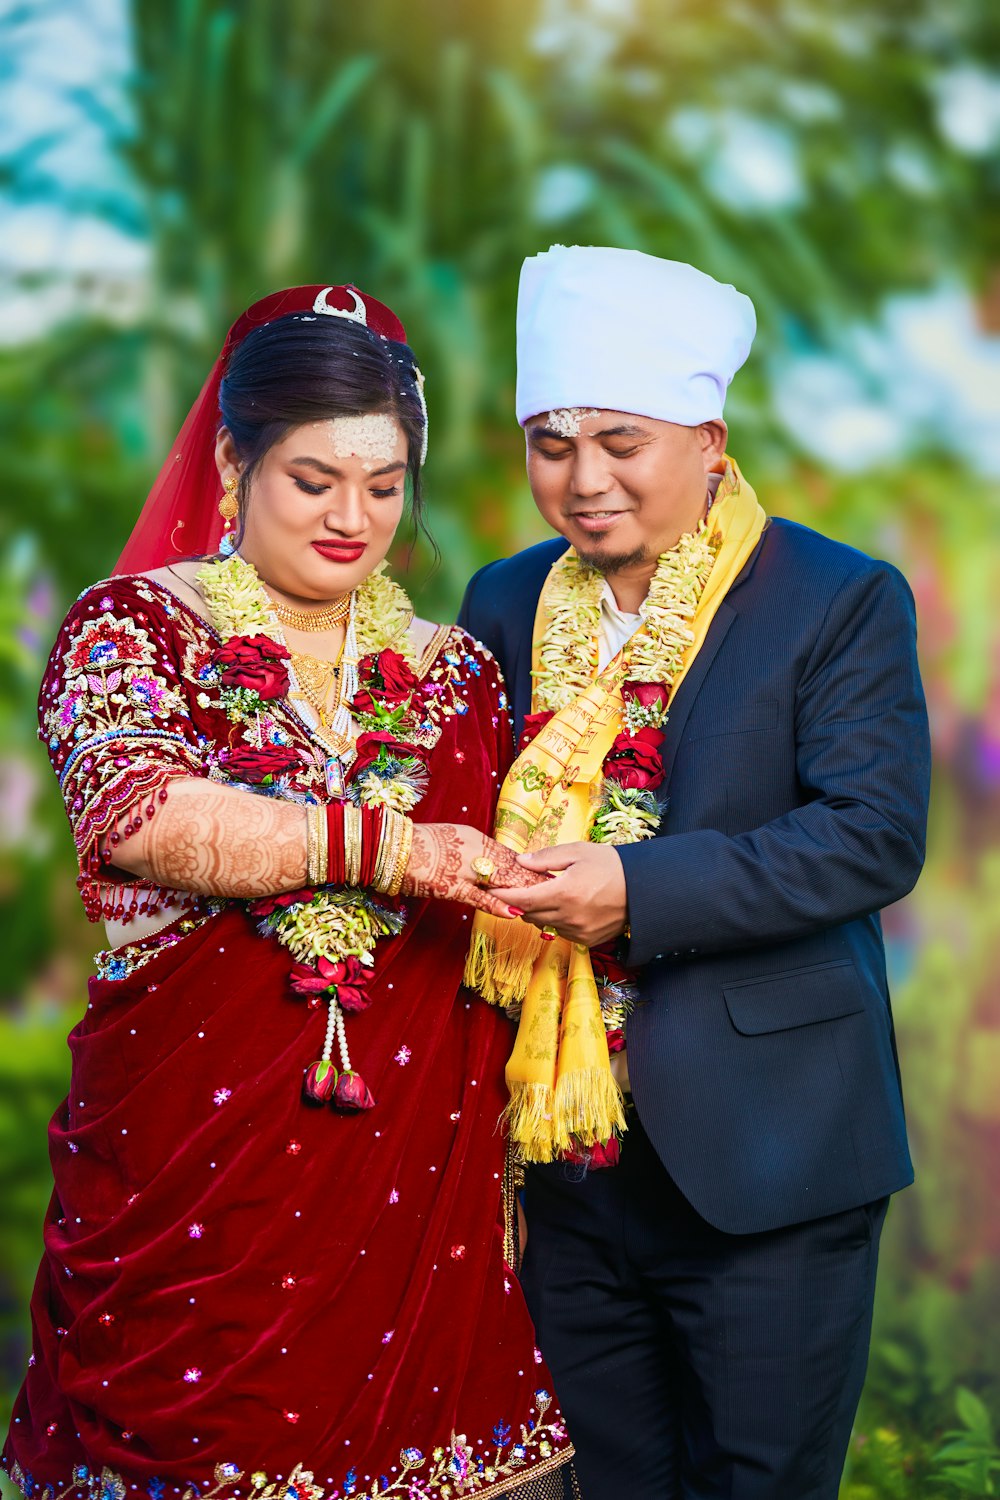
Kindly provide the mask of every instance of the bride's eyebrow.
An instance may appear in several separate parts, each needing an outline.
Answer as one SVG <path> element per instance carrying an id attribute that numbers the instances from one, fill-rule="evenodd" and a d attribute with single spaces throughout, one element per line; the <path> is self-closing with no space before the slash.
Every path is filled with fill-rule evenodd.
<path id="1" fill-rule="evenodd" d="M 290 463 L 296 465 L 310 467 L 328 476 L 339 478 L 343 477 L 342 471 L 314 457 L 306 456 L 291 458 Z M 369 477 L 385 475 L 396 472 L 407 467 L 405 460 L 398 460 L 370 472 Z"/>

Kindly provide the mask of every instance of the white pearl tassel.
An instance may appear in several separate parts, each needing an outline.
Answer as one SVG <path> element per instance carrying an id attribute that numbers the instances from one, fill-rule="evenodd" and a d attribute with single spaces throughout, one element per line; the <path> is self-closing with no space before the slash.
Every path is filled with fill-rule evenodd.
<path id="1" fill-rule="evenodd" d="M 340 702 L 331 724 L 332 730 L 347 741 L 352 738 L 352 721 L 350 707 L 359 686 L 358 665 L 359 658 L 355 622 L 357 599 L 357 590 L 351 594 L 350 610 L 341 662 L 341 685 Z"/>
<path id="2" fill-rule="evenodd" d="M 336 1029 L 341 1061 L 341 1070 L 346 1073 L 351 1071 L 351 1064 L 347 1046 L 344 1018 L 343 1011 L 334 1001 L 334 1007 L 336 1011 Z"/>
<path id="3" fill-rule="evenodd" d="M 323 1050 L 321 1056 L 323 1061 L 331 1061 L 334 1038 L 337 1031 L 337 1023 L 340 1016 L 340 1008 L 335 998 L 331 997 L 328 1003 L 328 1017 Z"/>

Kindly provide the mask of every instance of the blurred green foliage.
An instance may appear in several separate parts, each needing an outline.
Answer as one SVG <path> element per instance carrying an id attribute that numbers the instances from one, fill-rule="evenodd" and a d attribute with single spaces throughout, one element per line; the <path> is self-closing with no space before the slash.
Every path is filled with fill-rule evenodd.
<path id="1" fill-rule="evenodd" d="M 771 379 L 786 354 L 814 350 L 852 359 L 851 330 L 895 293 L 951 282 L 969 287 L 993 328 L 1000 249 L 996 158 L 944 129 L 941 98 L 1000 56 L 1000 9 L 979 0 L 567 0 L 330 6 L 317 0 L 134 0 L 127 15 L 134 58 L 119 111 L 96 89 L 75 99 L 126 169 L 93 194 L 46 171 L 44 126 L 2 165 L 0 191 L 10 202 L 56 201 L 144 239 L 150 264 L 140 286 L 114 275 L 78 279 L 79 314 L 0 354 L 0 860 L 2 983 L 11 1008 L 0 1024 L 1 1320 L 7 1388 L 20 1379 L 28 1298 L 48 1184 L 43 1125 L 67 1082 L 66 1031 L 79 1012 L 95 934 L 86 927 L 72 887 L 72 844 L 34 732 L 34 699 L 46 651 L 69 599 L 112 566 L 147 489 L 235 314 L 277 285 L 354 280 L 399 310 L 428 379 L 430 519 L 444 556 L 436 574 L 423 547 L 396 557 L 425 614 L 450 616 L 473 568 L 540 537 L 513 415 L 513 312 L 520 259 L 554 242 L 616 243 L 692 261 L 755 298 L 759 341 L 730 398 L 731 445 L 767 507 L 900 563 L 917 595 L 937 769 L 928 869 L 915 895 L 885 917 L 918 1186 L 895 1201 L 886 1227 L 872 1366 L 843 1492 L 849 1500 L 996 1493 L 1000 1358 L 991 1328 L 1000 1309 L 1000 1222 L 993 1165 L 1000 1142 L 1000 985 L 1000 649 L 991 606 L 1000 591 L 1000 504 L 970 465 L 925 445 L 894 466 L 851 476 L 826 472 L 776 416 Z M 749 193 L 721 168 L 764 142 L 784 190 Z M 13 57 L 28 5 L 0 15 L 0 56 Z M 18 281 L 41 298 L 66 278 L 42 267 Z"/>

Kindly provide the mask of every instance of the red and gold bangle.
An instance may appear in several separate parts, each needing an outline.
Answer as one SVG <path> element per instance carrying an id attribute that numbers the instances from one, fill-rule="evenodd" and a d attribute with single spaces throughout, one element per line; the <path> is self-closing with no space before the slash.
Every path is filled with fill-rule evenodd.
<path id="1" fill-rule="evenodd" d="M 325 883 L 340 885 L 346 883 L 346 840 L 344 814 L 345 804 L 342 800 L 336 800 L 327 804 L 325 808 L 327 835 L 327 863 Z"/>
<path id="2" fill-rule="evenodd" d="M 384 814 L 381 808 L 366 807 L 361 809 L 361 858 L 359 884 L 364 887 L 372 887 L 378 861 Z"/>

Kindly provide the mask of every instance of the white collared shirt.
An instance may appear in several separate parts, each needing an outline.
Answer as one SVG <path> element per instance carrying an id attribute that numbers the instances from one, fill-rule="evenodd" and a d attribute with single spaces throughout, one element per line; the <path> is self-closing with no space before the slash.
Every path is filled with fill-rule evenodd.
<path id="1" fill-rule="evenodd" d="M 602 671 L 643 624 L 643 615 L 624 612 L 618 606 L 611 586 L 606 579 L 602 587 L 599 632 L 599 655 L 598 670 Z"/>

